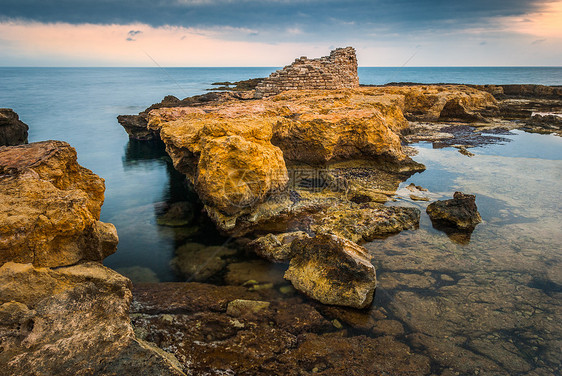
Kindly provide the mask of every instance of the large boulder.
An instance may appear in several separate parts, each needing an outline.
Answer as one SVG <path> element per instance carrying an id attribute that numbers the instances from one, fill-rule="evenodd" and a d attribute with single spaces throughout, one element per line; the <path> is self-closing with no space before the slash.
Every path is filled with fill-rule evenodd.
<path id="1" fill-rule="evenodd" d="M 100 261 L 115 252 L 118 240 L 114 225 L 99 221 L 101 207 L 104 199 L 104 180 L 78 164 L 75 149 L 66 143 L 59 141 L 46 141 L 11 147 L 0 147 L 0 264 L 9 261 L 52 267 L 71 265 L 81 261 Z"/>
<path id="2" fill-rule="evenodd" d="M 454 227 L 460 230 L 472 231 L 478 223 L 482 222 L 482 219 L 477 209 L 474 195 L 465 194 L 461 192 L 455 192 L 453 198 L 453 199 L 437 201 L 430 204 L 426 210 L 433 223 L 440 223 Z"/>
<path id="3" fill-rule="evenodd" d="M 0 108 L 0 146 L 13 146 L 27 143 L 29 126 L 20 120 L 18 114 L 11 109 L 4 108 Z"/>
<path id="4" fill-rule="evenodd" d="M 28 264 L 6 262 L 0 268 L 0 339 L 3 347 L 0 353 L 1 374 L 10 375 L 123 375 L 140 374 L 163 375 L 184 375 L 177 360 L 159 349 L 135 337 L 128 314 L 132 297 L 130 280 L 96 262 L 54 269 L 38 267 Z"/>
<path id="5" fill-rule="evenodd" d="M 289 267 L 285 274 L 285 278 L 291 281 L 295 288 L 322 303 L 348 306 L 356 308 L 364 308 L 371 304 L 376 286 L 376 275 L 374 266 L 370 263 L 371 257 L 364 248 L 350 241 L 334 235 L 321 234 L 314 237 L 295 240 L 292 244 L 293 254 Z"/>
<path id="6" fill-rule="evenodd" d="M 228 215 L 235 215 L 245 211 L 266 199 L 271 193 L 283 190 L 288 180 L 287 171 L 281 150 L 270 143 L 274 118 L 268 117 L 248 116 L 229 119 L 221 114 L 208 113 L 198 108 L 171 108 L 151 111 L 149 127 L 160 132 L 160 136 L 165 143 L 168 152 L 178 170 L 186 175 L 193 184 L 199 196 L 208 207 Z"/>

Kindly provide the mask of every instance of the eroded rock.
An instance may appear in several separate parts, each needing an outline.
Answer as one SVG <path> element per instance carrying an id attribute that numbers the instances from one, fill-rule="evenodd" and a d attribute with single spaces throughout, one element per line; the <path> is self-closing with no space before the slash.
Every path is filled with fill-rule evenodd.
<path id="1" fill-rule="evenodd" d="M 71 265 L 81 261 L 100 261 L 115 252 L 118 239 L 114 225 L 99 221 L 100 211 L 104 198 L 104 180 L 77 163 L 75 150 L 65 142 L 57 141 L 46 141 L 26 145 L 0 148 L 0 263 L 11 261 L 51 267 Z"/>
<path id="2" fill-rule="evenodd" d="M 130 281 L 117 273 L 94 262 L 54 269 L 10 262 L 6 262 L 0 268 L 0 315 L 6 319 L 0 322 L 0 336 L 2 343 L 0 362 L 3 366 L 2 372 L 11 375 L 50 374 L 129 374 L 146 372 L 158 375 L 183 375 L 180 365 L 169 356 L 163 356 L 161 350 L 135 338 L 128 315 L 131 298 Z"/>
<path id="3" fill-rule="evenodd" d="M 376 278 L 375 269 L 370 261 L 371 257 L 365 249 L 352 242 L 333 235 L 317 235 L 313 238 L 295 240 L 292 245 L 294 256 L 291 260 L 289 268 L 285 274 L 285 278 L 291 281 L 295 288 L 313 298 L 325 304 L 333 304 L 349 306 L 362 309 L 371 303 L 376 285 Z"/>
<path id="4" fill-rule="evenodd" d="M 260 256 L 274 262 L 286 262 L 290 260 L 292 256 L 291 245 L 295 239 L 308 238 L 309 236 L 306 232 L 300 231 L 296 231 L 294 232 L 284 233 L 276 235 L 271 233 L 261 237 L 249 243 L 247 247 L 251 249 Z"/>
<path id="5" fill-rule="evenodd" d="M 475 196 L 456 191 L 452 199 L 433 202 L 428 206 L 426 210 L 433 223 L 447 225 L 455 227 L 460 230 L 467 231 L 472 231 L 478 223 L 479 223 L 483 220 L 477 210 L 475 202 Z"/>

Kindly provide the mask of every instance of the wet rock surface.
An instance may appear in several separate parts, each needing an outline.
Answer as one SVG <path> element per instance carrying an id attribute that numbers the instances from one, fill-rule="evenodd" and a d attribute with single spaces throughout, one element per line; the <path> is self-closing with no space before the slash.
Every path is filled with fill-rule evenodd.
<path id="1" fill-rule="evenodd" d="M 371 337 L 360 332 L 352 334 L 342 327 L 333 314 L 321 311 L 319 307 L 297 296 L 283 297 L 274 290 L 249 291 L 245 287 L 219 286 L 185 283 L 168 283 L 164 284 L 142 284 L 134 287 L 134 297 L 132 319 L 138 335 L 175 355 L 180 361 L 186 373 L 217 375 L 223 374 L 264 375 L 278 374 L 295 375 L 311 374 L 340 375 L 386 374 L 391 375 L 418 374 L 429 374 L 431 364 L 426 356 L 411 353 L 410 347 L 396 337 L 386 335 Z M 158 297 L 168 293 L 180 298 L 189 310 L 183 311 L 176 305 L 170 307 Z M 377 320 L 366 313 L 356 313 L 362 317 L 358 321 L 371 317 L 372 322 Z M 345 359 L 353 359 L 351 366 Z"/>
<path id="2" fill-rule="evenodd" d="M 433 202 L 427 208 L 427 212 L 434 224 L 440 224 L 447 226 L 455 227 L 460 230 L 467 231 L 471 231 L 479 223 L 483 221 L 478 211 L 475 202 L 475 196 L 455 191 L 453 199 Z"/>
<path id="3" fill-rule="evenodd" d="M 18 114 L 11 109 L 4 108 L 0 108 L 0 146 L 13 146 L 27 143 L 29 126 L 20 120 Z"/>

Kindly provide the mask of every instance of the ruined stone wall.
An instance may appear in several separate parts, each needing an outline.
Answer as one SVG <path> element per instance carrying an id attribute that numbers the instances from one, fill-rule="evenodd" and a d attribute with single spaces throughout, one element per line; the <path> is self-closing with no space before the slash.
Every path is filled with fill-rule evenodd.
<path id="1" fill-rule="evenodd" d="M 357 60 L 354 48 L 349 47 L 332 50 L 330 55 L 316 59 L 308 59 L 305 57 L 297 58 L 294 63 L 275 72 L 258 84 L 255 95 L 256 99 L 273 95 L 288 90 L 331 89 L 354 88 L 359 86 L 359 82 L 357 74 Z"/>

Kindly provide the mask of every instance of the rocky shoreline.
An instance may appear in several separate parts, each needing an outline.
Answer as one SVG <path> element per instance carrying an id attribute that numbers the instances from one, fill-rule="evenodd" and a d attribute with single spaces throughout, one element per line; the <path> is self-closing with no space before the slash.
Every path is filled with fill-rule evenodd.
<path id="1" fill-rule="evenodd" d="M 454 352 L 419 327 L 419 323 L 404 318 L 432 316 L 434 325 L 460 325 L 461 318 L 452 315 L 445 324 L 437 323 L 439 302 L 430 294 L 421 298 L 413 292 L 433 284 L 455 289 L 461 278 L 454 273 L 407 272 L 413 262 L 397 243 L 392 250 L 398 264 L 378 282 L 373 247 L 388 236 L 419 227 L 420 209 L 393 205 L 399 184 L 426 167 L 415 161 L 409 143 L 426 140 L 438 147 L 453 146 L 470 158 L 470 147 L 499 141 L 513 129 L 561 134 L 558 114 L 562 112 L 560 88 L 535 85 L 493 86 L 402 84 L 360 88 L 355 82 L 342 88 L 299 88 L 264 97 L 253 89 L 213 92 L 180 100 L 172 96 L 136 115 L 119 115 L 119 121 L 132 139 L 163 144 L 176 170 L 183 174 L 205 215 L 230 243 L 211 247 L 188 241 L 195 209 L 189 202 L 167 206 L 157 222 L 185 232 L 171 264 L 188 282 L 137 283 L 102 265 L 103 259 L 115 252 L 118 240 L 115 226 L 99 221 L 105 181 L 77 163 L 75 150 L 65 142 L 51 141 L 0 148 L 0 365 L 0 374 L 126 375 L 131 374 L 170 375 L 201 374 L 272 375 L 458 374 L 483 369 L 499 375 L 504 371 L 486 354 L 488 342 L 472 343 L 467 350 L 461 334 L 452 338 Z M 462 245 L 481 220 L 473 196 L 456 192 L 453 200 L 436 201 L 431 192 L 413 184 L 405 188 L 405 197 L 415 201 L 431 201 L 428 211 L 437 228 Z M 354 59 L 311 60 L 300 58 L 288 70 L 306 73 L 333 60 L 357 68 Z M 410 289 L 385 298 L 374 294 L 378 283 L 387 286 L 407 285 Z M 389 313 L 373 300 L 390 299 L 411 310 Z M 347 85 L 316 74 L 313 85 Z M 283 79 L 282 85 L 308 85 L 305 79 L 285 80 L 280 73 L 269 83 Z M 504 367 L 522 373 L 531 368 L 524 362 Z M 520 290 L 531 300 L 527 287 Z"/>

